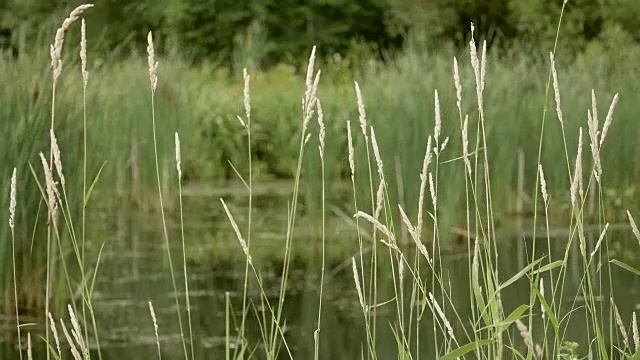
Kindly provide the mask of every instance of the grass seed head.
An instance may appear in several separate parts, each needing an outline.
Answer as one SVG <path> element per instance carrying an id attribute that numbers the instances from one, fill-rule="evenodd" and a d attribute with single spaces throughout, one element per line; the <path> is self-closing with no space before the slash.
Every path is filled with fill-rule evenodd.
<path id="1" fill-rule="evenodd" d="M 547 191 L 547 187 L 543 170 L 541 163 L 538 166 L 539 171 L 540 185 L 544 203 L 545 203 L 545 208 L 548 204 L 549 198 Z"/>
<path id="2" fill-rule="evenodd" d="M 84 17 L 81 22 L 81 42 L 80 51 L 81 65 L 83 81 L 84 87 L 86 88 L 88 82 L 88 78 L 89 74 L 87 70 L 87 46 L 86 31 L 86 27 Z"/>
<path id="3" fill-rule="evenodd" d="M 636 314 L 635 310 L 633 313 L 632 324 L 633 337 L 635 349 L 635 351 L 639 351 L 637 350 L 640 349 L 640 332 L 638 326 Z"/>
<path id="4" fill-rule="evenodd" d="M 84 4 L 75 8 L 63 22 L 60 28 L 57 29 L 54 42 L 50 47 L 51 65 L 54 84 L 57 82 L 62 70 L 62 51 L 65 33 L 76 20 L 88 9 L 93 7 L 93 4 Z"/>
<path id="5" fill-rule="evenodd" d="M 246 68 L 244 68 L 243 71 L 244 84 L 243 95 L 243 100 L 245 111 L 245 115 L 248 123 L 250 120 L 251 113 L 250 98 L 250 76 Z"/>
<path id="6" fill-rule="evenodd" d="M 61 153 L 58 144 L 57 139 L 52 128 L 50 131 L 51 145 L 52 152 L 53 154 L 54 164 L 63 189 L 64 189 L 66 184 L 63 172 L 61 160 Z"/>
<path id="7" fill-rule="evenodd" d="M 61 319 L 60 318 L 60 322 L 63 333 L 70 347 L 70 350 L 74 359 L 75 360 L 82 360 L 82 357 L 78 351 L 76 346 L 69 333 L 63 320 Z"/>
<path id="8" fill-rule="evenodd" d="M 178 133 L 176 132 L 174 137 L 175 139 L 175 151 L 176 167 L 179 179 L 183 178 L 182 177 L 181 164 L 181 148 L 180 139 Z"/>
<path id="9" fill-rule="evenodd" d="M 613 305 L 615 318 L 615 321 L 622 336 L 625 347 L 629 347 L 629 341 L 626 329 L 619 312 L 617 306 L 613 303 L 613 299 L 611 299 Z"/>
<path id="10" fill-rule="evenodd" d="M 61 351 L 59 339 L 56 325 L 51 313 L 49 311 L 48 315 L 49 323 L 54 339 L 56 345 L 57 355 L 59 356 L 62 354 Z"/>
<path id="11" fill-rule="evenodd" d="M 321 104 L 321 103 L 318 99 L 317 106 L 317 118 L 319 129 L 319 150 L 320 156 L 324 161 L 325 145 L 325 131 L 324 116 Z"/>
<path id="12" fill-rule="evenodd" d="M 441 131 L 441 121 L 440 104 L 437 90 L 435 90 L 434 95 L 435 117 L 434 134 L 434 138 L 436 146 L 440 145 L 439 144 L 439 138 Z"/>
<path id="13" fill-rule="evenodd" d="M 578 208 L 582 199 L 583 192 L 582 187 L 582 127 L 579 129 L 578 148 L 576 157 L 574 174 L 571 185 L 571 192 L 570 192 L 572 207 L 577 211 Z"/>
<path id="14" fill-rule="evenodd" d="M 16 184 L 16 178 L 17 172 L 16 168 L 14 168 L 12 174 L 10 188 L 10 204 L 9 208 L 10 214 L 9 221 L 9 225 L 12 230 L 15 228 L 15 214 L 17 202 L 16 201 L 16 191 L 17 193 Z"/>
<path id="15" fill-rule="evenodd" d="M 358 82 L 354 82 L 355 86 L 355 90 L 357 99 L 357 103 L 359 116 L 359 121 L 362 132 L 366 141 L 367 137 L 367 129 L 366 110 L 364 104 L 363 97 Z"/>
<path id="16" fill-rule="evenodd" d="M 606 117 L 605 120 L 600 138 L 600 142 L 599 146 L 601 147 L 604 141 L 609 129 L 613 119 L 613 116 L 616 106 L 618 102 L 618 93 L 616 93 L 613 98 L 611 103 Z"/>
<path id="17" fill-rule="evenodd" d="M 559 122 L 563 125 L 563 116 L 561 108 L 561 101 L 558 80 L 555 63 L 554 54 L 552 51 L 550 54 L 550 58 L 552 75 L 554 92 L 556 107 L 556 111 Z"/>
<path id="18" fill-rule="evenodd" d="M 350 122 L 351 121 L 347 121 L 348 149 L 348 159 L 351 173 L 352 183 L 355 179 L 355 169 L 354 150 L 352 134 Z"/>
<path id="19" fill-rule="evenodd" d="M 365 310 L 366 312 L 366 308 L 362 291 L 361 286 L 359 274 L 357 269 L 355 257 L 352 257 L 352 270 L 355 284 L 359 301 L 360 304 L 364 312 Z"/>
<path id="20" fill-rule="evenodd" d="M 153 40 L 152 32 L 149 32 L 147 37 L 148 47 L 147 45 L 148 63 L 148 69 L 151 88 L 153 94 L 155 94 L 157 83 L 158 77 L 157 79 L 158 62 L 156 61 Z"/>
<path id="21" fill-rule="evenodd" d="M 461 114 L 462 112 L 461 106 L 462 102 L 462 88 L 460 80 L 458 65 L 457 59 L 455 56 L 454 58 L 453 72 L 454 74 L 454 84 L 456 91 L 456 104 L 458 109 Z"/>

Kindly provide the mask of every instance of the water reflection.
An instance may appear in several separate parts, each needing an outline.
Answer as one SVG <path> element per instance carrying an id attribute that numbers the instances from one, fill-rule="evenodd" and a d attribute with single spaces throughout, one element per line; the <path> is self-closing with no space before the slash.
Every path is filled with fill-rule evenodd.
<path id="1" fill-rule="evenodd" d="M 124 360 L 156 357 L 157 352 L 153 325 L 148 309 L 148 301 L 152 301 L 156 310 L 163 359 L 177 359 L 183 356 L 173 291 L 161 235 L 156 224 L 140 216 L 130 216 L 121 222 L 106 245 L 95 289 L 94 301 L 103 358 Z M 204 221 L 196 226 L 186 225 L 190 250 L 199 254 L 190 254 L 189 272 L 194 339 L 197 359 L 224 358 L 226 344 L 225 329 L 227 296 L 232 304 L 231 331 L 240 326 L 244 263 L 237 260 L 240 251 L 225 222 Z M 333 263 L 326 284 L 321 331 L 321 359 L 356 359 L 363 353 L 364 323 L 349 267 L 340 266 L 350 255 L 346 254 Z M 310 257 L 304 261 L 294 261 L 283 316 L 286 320 L 285 333 L 294 358 L 308 359 L 313 357 L 314 332 L 317 315 L 319 258 Z M 630 313 L 638 306 L 639 277 L 614 266 L 610 275 L 606 266 L 599 267 L 594 261 L 591 275 L 603 282 L 595 287 L 603 292 L 595 295 L 602 301 L 603 308 L 607 308 L 609 278 L 615 291 L 613 295 L 626 323 L 630 322 Z M 457 315 L 449 308 L 445 310 L 449 316 L 467 325 L 471 315 L 465 312 L 470 306 L 468 276 L 468 259 L 466 253 L 445 256 L 443 277 L 451 286 L 451 297 L 456 305 Z M 585 324 L 584 308 L 575 296 L 582 278 L 581 263 L 571 262 L 564 290 L 564 313 L 572 307 L 577 309 L 571 316 L 565 331 L 566 339 L 587 346 L 593 338 L 593 329 Z M 524 257 L 530 258 L 534 249 L 537 254 L 548 253 L 546 239 L 535 242 L 504 239 L 499 247 L 498 262 L 502 282 L 524 267 Z M 383 359 L 396 358 L 396 344 L 389 324 L 397 321 L 395 304 L 377 307 L 378 358 Z M 262 304 L 254 281 L 250 287 L 250 312 L 247 323 L 247 334 L 255 359 L 265 358 L 256 313 L 261 316 Z M 424 358 L 434 358 L 438 350 L 433 345 L 433 322 L 427 310 L 419 325 L 420 349 L 414 349 Z M 521 279 L 503 291 L 502 300 L 506 313 L 529 300 L 528 282 Z M 18 359 L 11 319 L 0 318 L 0 359 Z M 623 255 L 626 245 L 637 246 L 624 228 L 612 228 L 608 238 L 610 252 Z M 379 303 L 394 299 L 393 281 L 382 255 L 378 293 Z M 279 283 L 278 261 L 271 264 L 262 264 L 267 292 L 275 304 Z M 564 255 L 566 236 L 551 239 L 553 261 Z M 331 241 L 357 241 L 353 232 L 346 227 L 334 233 Z M 227 237 L 230 246 L 209 248 L 205 245 Z M 35 359 L 44 358 L 43 347 L 38 340 Z M 465 334 L 458 321 L 453 321 L 455 334 Z M 177 288 L 182 289 L 182 273 L 176 270 Z M 410 284 L 405 284 L 405 301 L 409 307 Z M 179 234 L 175 226 L 172 234 L 173 244 L 178 245 Z M 218 248 L 236 254 L 210 254 Z M 173 252 L 178 265 L 180 251 L 177 245 Z M 610 328 L 607 317 L 601 322 L 604 329 Z M 508 329 L 510 336 L 519 336 L 515 329 Z M 280 358 L 288 358 L 285 349 L 280 350 Z M 179 293 L 180 299 L 184 307 L 184 293 Z M 533 326 L 540 328 L 539 316 Z M 37 325 L 27 328 L 34 333 Z M 34 324 L 41 319 L 31 319 Z"/>

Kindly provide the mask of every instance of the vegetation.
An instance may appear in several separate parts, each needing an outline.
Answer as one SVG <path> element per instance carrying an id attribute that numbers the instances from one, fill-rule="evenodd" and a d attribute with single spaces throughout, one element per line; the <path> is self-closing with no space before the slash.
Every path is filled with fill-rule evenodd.
<path id="1" fill-rule="evenodd" d="M 400 50 L 410 36 L 417 35 L 433 50 L 448 46 L 453 42 L 459 50 L 466 47 L 469 23 L 474 21 L 479 38 L 486 38 L 490 49 L 507 49 L 525 43 L 527 52 L 546 57 L 546 51 L 556 40 L 556 19 L 560 9 L 564 8 L 563 35 L 559 40 L 561 47 L 571 51 L 562 58 L 569 59 L 570 55 L 582 51 L 594 40 L 606 42 L 621 40 L 636 43 L 640 40 L 636 30 L 640 25 L 637 15 L 640 7 L 635 0 L 569 1 L 563 7 L 563 1 L 529 0 L 440 0 L 427 2 L 418 0 L 368 0 L 355 2 L 347 0 L 315 1 L 309 0 L 227 1 L 205 0 L 146 0 L 142 1 L 110 0 L 100 4 L 101 11 L 87 14 L 88 31 L 95 39 L 89 46 L 90 52 L 108 54 L 107 58 L 123 58 L 130 54 L 139 54 L 146 44 L 145 37 L 149 30 L 154 31 L 160 54 L 177 51 L 190 62 L 208 61 L 233 68 L 239 78 L 244 67 L 252 70 L 272 67 L 282 63 L 295 63 L 303 74 L 303 61 L 312 45 L 323 44 L 318 53 L 331 56 L 335 53 L 355 64 L 367 57 L 379 57 Z M 4 48 L 19 54 L 49 43 L 49 33 L 57 27 L 57 21 L 77 5 L 77 1 L 55 0 L 54 1 L 6 2 L 0 5 L 0 39 Z M 73 41 L 78 39 L 77 34 L 70 34 Z"/>
<path id="2" fill-rule="evenodd" d="M 65 20 L 52 47 L 52 77 L 46 76 L 44 54 L 3 58 L 7 70 L 0 75 L 17 89 L 4 95 L 2 131 L 12 137 L 2 170 L 13 182 L 6 200 L 12 230 L 0 249 L 7 311 L 36 310 L 49 358 L 101 358 L 99 328 L 93 312 L 95 279 L 99 276 L 101 248 L 84 222 L 93 205 L 118 194 L 115 206 L 138 206 L 156 211 L 162 225 L 184 358 L 195 358 L 183 216 L 183 182 L 239 179 L 248 193 L 244 222 L 224 198 L 220 203 L 238 241 L 245 267 L 242 304 L 227 301 L 226 358 L 294 358 L 285 327 L 292 254 L 301 236 L 301 213 L 314 217 L 319 227 L 318 288 L 313 354 L 317 360 L 329 346 L 323 339 L 323 291 L 327 275 L 327 234 L 331 187 L 339 181 L 351 185 L 349 210 L 357 227 L 350 237 L 358 250 L 351 263 L 356 298 L 363 317 L 361 358 L 379 358 L 378 339 L 388 328 L 395 343 L 394 356 L 404 359 L 416 357 L 429 345 L 437 358 L 575 358 L 578 352 L 599 358 L 640 356 L 636 314 L 620 314 L 612 294 L 615 271 L 640 271 L 609 253 L 608 227 L 613 221 L 626 220 L 640 242 L 640 234 L 627 207 L 616 209 L 617 192 L 631 189 L 638 170 L 629 171 L 630 159 L 637 157 L 635 107 L 624 99 L 638 89 L 633 59 L 640 49 L 632 46 L 604 61 L 599 55 L 611 44 L 592 42 L 573 61 L 562 64 L 562 52 L 553 50 L 550 61 L 508 50 L 486 53 L 486 42 L 477 47 L 472 29 L 468 53 L 444 50 L 436 55 L 409 43 L 404 53 L 385 63 L 374 61 L 349 72 L 340 59 L 320 61 L 313 47 L 304 81 L 286 66 L 243 72 L 244 88 L 236 84 L 233 76 L 206 76 L 216 71 L 206 64 L 193 67 L 173 54 L 157 61 L 152 33 L 147 34 L 147 68 L 142 57 L 104 63 L 86 60 L 86 48 L 82 40 L 80 70 L 62 51 L 62 37 L 89 7 L 79 7 Z M 276 297 L 269 296 L 258 256 L 254 256 L 256 231 L 255 185 L 272 177 L 291 178 L 293 183 L 280 243 L 282 265 Z M 546 251 L 528 253 L 526 265 L 513 275 L 503 272 L 498 257 L 501 225 L 511 210 L 530 211 L 534 231 L 546 231 Z M 467 277 L 450 280 L 441 256 L 454 224 L 466 233 Z M 569 229 L 563 258 L 552 256 L 549 229 L 558 218 Z M 171 252 L 167 208 L 178 209 L 182 258 Z M 573 317 L 580 316 L 591 340 L 576 347 L 565 330 Z M 505 294 L 516 285 L 528 291 L 528 303 L 508 304 Z M 569 268 L 576 261 L 581 279 L 577 289 L 565 289 Z M 452 294 L 451 280 L 469 284 L 467 298 L 461 299 Z M 163 349 L 152 301 L 149 307 L 159 358 Z M 593 245 L 587 242 L 587 225 L 596 225 L 600 236 Z M 260 338 L 249 337 L 246 323 L 255 317 Z M 470 309 L 470 319 L 460 317 L 461 306 Z M 383 322 L 377 316 L 384 310 L 393 314 Z M 382 298 L 382 289 L 391 289 L 393 298 Z M 100 250 L 85 253 L 89 241 Z M 516 153 L 521 152 L 526 160 L 518 164 Z M 61 328 L 70 323 L 72 336 Z"/>

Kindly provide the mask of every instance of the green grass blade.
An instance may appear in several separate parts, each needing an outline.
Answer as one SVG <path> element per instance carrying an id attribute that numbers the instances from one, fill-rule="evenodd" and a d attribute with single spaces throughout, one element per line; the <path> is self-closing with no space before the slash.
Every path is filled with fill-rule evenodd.
<path id="1" fill-rule="evenodd" d="M 48 198 L 44 189 L 44 188 L 40 182 L 39 183 L 38 177 L 35 170 L 32 165 L 30 161 L 29 164 L 29 168 L 38 187 L 42 197 L 42 199 L 48 199 Z"/>
<path id="2" fill-rule="evenodd" d="M 505 320 L 496 325 L 497 329 L 498 327 L 498 332 L 500 333 L 507 329 L 512 323 L 521 318 L 524 313 L 525 312 L 529 309 L 529 305 L 525 304 L 522 304 L 512 311 L 505 319 Z"/>
<path id="3" fill-rule="evenodd" d="M 533 271 L 531 275 L 535 275 L 552 270 L 563 265 L 564 264 L 564 260 L 558 260 L 543 266 L 538 269 Z"/>
<path id="4" fill-rule="evenodd" d="M 83 207 L 86 207 L 88 203 L 89 199 L 98 180 L 99 179 L 103 169 L 106 164 L 106 161 L 104 161 L 97 174 L 89 188 L 83 202 Z"/>
<path id="5" fill-rule="evenodd" d="M 551 322 L 555 332 L 555 334 L 557 334 L 559 329 L 559 322 L 555 314 L 544 297 L 536 287 L 532 287 L 531 289 L 535 292 L 537 297 L 545 311 L 546 314 Z"/>
<path id="6" fill-rule="evenodd" d="M 598 346 L 600 351 L 600 355 L 603 360 L 608 360 L 609 356 L 606 344 L 604 342 L 604 338 L 602 333 L 600 327 L 597 322 L 595 322 L 595 326 L 597 341 Z"/>
<path id="7" fill-rule="evenodd" d="M 640 276 L 640 271 L 634 268 L 627 264 L 616 259 L 612 259 L 610 262 L 636 275 Z"/>
<path id="8" fill-rule="evenodd" d="M 439 358 L 439 360 L 454 360 L 480 347 L 493 343 L 493 340 L 479 340 L 464 345 L 460 347 L 453 350 L 447 354 Z"/>
<path id="9" fill-rule="evenodd" d="M 508 280 L 499 286 L 499 288 L 495 291 L 498 292 L 509 286 L 515 282 L 527 273 L 539 263 L 544 257 L 543 257 L 536 260 L 529 264 Z"/>
<path id="10" fill-rule="evenodd" d="M 96 277 L 99 269 L 101 258 L 105 244 L 105 242 L 103 242 L 101 246 L 98 254 L 94 272 L 89 290 L 89 298 L 91 298 L 93 294 L 94 286 L 96 281 Z"/>

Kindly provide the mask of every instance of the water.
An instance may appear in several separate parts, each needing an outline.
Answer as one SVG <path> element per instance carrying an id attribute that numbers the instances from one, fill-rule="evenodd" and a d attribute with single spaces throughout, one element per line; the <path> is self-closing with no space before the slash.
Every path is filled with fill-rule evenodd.
<path id="1" fill-rule="evenodd" d="M 174 295 L 158 216 L 120 213 L 101 230 L 108 235 L 95 288 L 94 303 L 103 358 L 125 360 L 157 357 L 154 329 L 147 302 L 153 301 L 158 320 L 162 357 L 168 359 L 180 359 L 183 353 L 178 329 Z M 196 359 L 216 359 L 225 357 L 226 297 L 230 298 L 233 308 L 230 313 L 232 334 L 239 325 L 244 275 L 244 265 L 239 245 L 219 208 L 214 204 L 200 205 L 199 211 L 189 213 L 186 219 L 189 277 Z M 364 337 L 364 323 L 353 281 L 349 260 L 357 246 L 357 239 L 353 230 L 339 218 L 332 216 L 328 242 L 353 243 L 332 252 L 328 265 L 320 338 L 322 359 L 360 359 Z M 296 359 L 312 359 L 318 306 L 319 257 L 307 254 L 293 259 L 284 315 L 286 322 L 285 332 L 291 352 Z M 264 276 L 266 289 L 272 304 L 276 303 L 283 250 L 284 212 L 263 204 L 254 222 L 254 249 L 265 254 L 256 256 L 256 262 Z M 469 317 L 468 257 L 464 251 L 445 255 L 444 276 L 451 285 L 451 296 L 456 305 L 459 317 L 464 324 Z M 603 289 L 607 289 L 610 275 L 615 291 L 614 298 L 626 324 L 630 323 L 632 310 L 637 310 L 640 302 L 638 277 L 614 265 L 611 275 L 602 267 Z M 585 347 L 593 337 L 593 331 L 585 327 L 585 315 L 580 298 L 572 305 L 582 273 L 578 264 L 572 264 L 565 285 L 565 308 L 577 307 L 570 320 L 566 320 L 566 340 L 574 341 Z M 530 239 L 524 247 L 515 239 L 505 238 L 500 244 L 499 263 L 501 282 L 506 280 L 526 265 L 524 257 L 534 248 Z M 396 346 L 388 321 L 397 321 L 395 305 L 387 305 L 377 308 L 378 355 L 380 359 L 396 358 Z M 259 326 L 253 309 L 260 311 L 262 304 L 256 284 L 253 280 L 250 289 L 250 312 L 247 322 L 247 333 L 255 358 L 264 358 Z M 11 319 L 0 319 L 0 352 L 0 359 L 19 359 Z M 172 251 L 180 301 L 184 309 L 184 301 L 177 214 L 170 214 Z M 506 314 L 522 303 L 528 303 L 528 282 L 521 280 L 508 287 L 501 295 Z M 615 257 L 628 262 L 627 246 L 638 246 L 625 228 L 609 232 L 609 249 Z M 422 358 L 434 358 L 432 318 L 428 309 L 420 324 L 420 353 Z M 300 230 L 296 240 L 303 243 L 298 247 L 314 253 L 312 242 L 318 229 L 301 219 L 298 226 Z M 380 270 L 379 303 L 394 298 L 393 281 L 389 273 Z M 554 259 L 560 259 L 564 251 L 566 236 L 552 239 L 552 252 Z M 464 335 L 450 308 L 448 312 L 459 337 Z M 546 239 L 535 246 L 538 254 L 547 252 Z M 37 340 L 38 324 L 25 328 L 33 333 L 32 340 Z M 43 358 L 42 344 L 36 347 L 36 359 Z M 517 331 L 512 327 L 509 334 L 519 343 Z M 598 268 L 594 263 L 591 274 L 598 278 Z M 609 294 L 602 292 L 601 296 L 605 307 Z M 603 328 L 609 330 L 608 319 L 604 319 Z M 289 358 L 283 347 L 280 358 Z M 244 223 L 238 207 L 238 222 Z M 30 322 L 39 323 L 42 319 L 32 318 Z M 407 298 L 411 287 L 405 286 Z M 186 312 L 182 314 L 186 328 Z"/>

